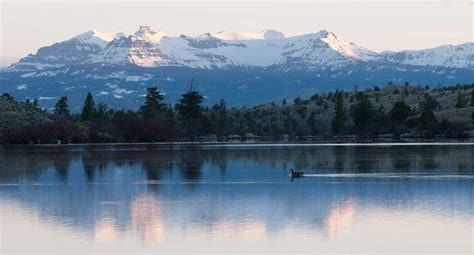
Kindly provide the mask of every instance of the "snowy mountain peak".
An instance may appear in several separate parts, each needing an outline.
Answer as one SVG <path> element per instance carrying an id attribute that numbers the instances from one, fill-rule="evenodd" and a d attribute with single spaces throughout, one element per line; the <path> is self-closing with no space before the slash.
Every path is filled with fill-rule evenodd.
<path id="1" fill-rule="evenodd" d="M 72 38 L 71 40 L 76 40 L 82 43 L 87 44 L 98 45 L 102 47 L 103 48 L 106 44 L 110 42 L 119 36 L 121 36 L 119 34 L 111 33 L 103 33 L 92 30 L 78 35 Z"/>
<path id="2" fill-rule="evenodd" d="M 408 50 L 397 52 L 393 52 L 387 51 L 379 54 L 387 60 L 393 62 L 418 66 L 447 66 L 457 68 L 474 68 L 474 42 L 467 43 L 456 45 L 445 45 L 429 49 L 417 50 Z"/>
<path id="3" fill-rule="evenodd" d="M 155 30 L 148 26 L 144 25 L 145 26 L 140 26 L 139 29 L 134 35 L 136 39 L 141 40 L 149 41 L 153 43 L 158 43 L 160 42 L 162 38 L 167 36 L 167 34 L 159 30 Z"/>
<path id="4" fill-rule="evenodd" d="M 367 49 L 359 46 L 351 42 L 349 42 L 339 37 L 334 33 L 326 30 L 322 30 L 317 33 L 321 37 L 321 41 L 325 42 L 330 47 L 345 57 L 352 59 L 360 60 L 364 61 L 375 60 L 378 58 L 377 53 Z"/>
<path id="5" fill-rule="evenodd" d="M 128 36 L 121 33 L 103 33 L 95 31 L 89 31 L 64 41 L 40 48 L 36 54 L 31 54 L 9 67 L 6 71 L 33 71 L 78 65 L 99 64 L 105 66 L 133 65 L 144 67 L 184 67 L 206 69 L 231 69 L 235 67 L 254 68 L 280 67 L 286 70 L 315 70 L 329 68 L 333 70 L 340 69 L 355 63 L 367 63 L 371 62 L 417 66 L 438 66 L 454 68 L 474 68 L 474 43 L 468 43 L 460 45 L 447 45 L 425 50 L 377 53 L 347 41 L 327 30 L 309 34 L 287 37 L 282 33 L 275 30 L 265 30 L 254 33 L 237 33 L 222 31 L 215 34 L 206 33 L 193 36 L 169 36 L 165 33 L 147 26 L 140 26 L 137 32 Z"/>

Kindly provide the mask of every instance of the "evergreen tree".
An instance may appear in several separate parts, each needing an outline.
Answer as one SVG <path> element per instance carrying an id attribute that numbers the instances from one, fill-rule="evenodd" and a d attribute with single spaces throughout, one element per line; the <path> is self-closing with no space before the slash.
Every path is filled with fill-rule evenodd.
<path id="1" fill-rule="evenodd" d="M 390 112 L 389 113 L 391 119 L 398 122 L 398 123 L 402 123 L 405 122 L 409 115 L 411 111 L 411 109 L 405 102 L 401 101 L 399 101 L 394 104 Z"/>
<path id="2" fill-rule="evenodd" d="M 422 112 L 425 111 L 433 111 L 439 106 L 438 102 L 434 99 L 427 93 L 424 96 L 424 101 L 420 103 L 420 108 Z"/>
<path id="3" fill-rule="evenodd" d="M 203 114 L 203 108 L 201 105 L 204 98 L 198 91 L 195 91 L 191 89 L 188 93 L 183 94 L 181 98 L 175 106 L 175 108 L 178 113 L 178 117 L 181 122 L 181 126 L 186 136 L 194 139 L 195 138 L 204 131 L 208 131 L 207 121 L 202 120 Z"/>
<path id="4" fill-rule="evenodd" d="M 104 123 L 108 121 L 109 117 L 109 112 L 107 104 L 103 102 L 100 102 L 97 106 L 96 110 L 94 114 L 94 119 L 98 122 Z"/>
<path id="5" fill-rule="evenodd" d="M 474 88 L 471 92 L 471 106 L 474 107 Z"/>
<path id="6" fill-rule="evenodd" d="M 353 106 L 352 111 L 351 110 L 353 120 L 356 126 L 360 133 L 364 133 L 368 131 L 368 128 L 371 123 L 372 119 L 374 115 L 374 108 L 368 97 L 362 92 L 358 92 L 357 96 L 356 97 L 357 103 Z"/>
<path id="7" fill-rule="evenodd" d="M 228 125 L 228 116 L 227 111 L 226 104 L 224 99 L 221 99 L 219 103 L 220 104 L 215 104 L 212 108 L 215 125 L 215 130 L 221 135 L 226 133 Z"/>
<path id="8" fill-rule="evenodd" d="M 466 107 L 466 103 L 464 97 L 464 95 L 460 92 L 458 92 L 456 105 L 454 106 L 457 108 L 462 108 Z"/>
<path id="9" fill-rule="evenodd" d="M 62 115 L 67 116 L 71 113 L 69 113 L 68 104 L 68 97 L 66 96 L 62 96 L 57 102 L 55 106 L 54 113 L 58 115 Z"/>
<path id="10" fill-rule="evenodd" d="M 151 118 L 159 116 L 159 115 L 165 111 L 166 105 L 167 104 L 163 103 L 164 97 L 157 88 L 158 87 L 149 87 L 151 88 L 147 88 L 147 92 L 146 99 L 145 103 L 140 107 L 139 112 L 142 117 L 147 118 Z"/>
<path id="11" fill-rule="evenodd" d="M 433 110 L 437 107 L 438 103 L 432 97 L 427 94 L 425 94 L 425 99 L 421 104 L 422 113 L 418 120 L 418 124 L 421 129 L 421 130 L 425 131 L 428 136 L 430 136 L 433 134 L 437 124 L 437 120 L 434 114 Z"/>
<path id="12" fill-rule="evenodd" d="M 343 132 L 346 119 L 344 107 L 343 97 L 343 93 L 339 92 L 336 97 L 335 111 L 335 115 L 332 121 L 331 126 L 332 132 L 335 134 L 339 134 Z"/>
<path id="13" fill-rule="evenodd" d="M 2 97 L 4 97 L 10 100 L 13 100 L 13 96 L 12 96 L 8 93 L 4 93 L 3 92 Z"/>
<path id="14" fill-rule="evenodd" d="M 432 132 L 434 129 L 437 123 L 436 117 L 434 115 L 433 111 L 429 110 L 424 110 L 426 111 L 423 111 L 419 119 L 419 124 L 422 130 L 429 132 Z"/>
<path id="15" fill-rule="evenodd" d="M 202 106 L 201 105 L 204 98 L 198 91 L 194 91 L 192 90 L 182 95 L 182 97 L 176 105 L 175 108 L 178 112 L 178 113 L 180 120 L 185 120 L 198 119 L 202 116 L 203 110 Z"/>
<path id="16" fill-rule="evenodd" d="M 94 116 L 96 112 L 95 102 L 94 102 L 92 94 L 89 92 L 86 97 L 83 108 L 82 107 L 81 120 L 84 121 L 90 121 Z"/>

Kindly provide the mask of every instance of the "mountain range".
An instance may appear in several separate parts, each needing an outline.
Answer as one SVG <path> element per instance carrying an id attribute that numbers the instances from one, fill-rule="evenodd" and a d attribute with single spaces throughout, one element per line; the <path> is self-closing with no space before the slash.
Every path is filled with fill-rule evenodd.
<path id="1" fill-rule="evenodd" d="M 114 107 L 136 109 L 142 102 L 147 87 L 157 85 L 171 103 L 175 102 L 181 93 L 187 89 L 190 80 L 194 78 L 196 87 L 207 98 L 206 103 L 211 104 L 223 98 L 233 105 L 249 105 L 299 96 L 303 96 L 330 89 L 351 89 L 356 85 L 363 87 L 382 86 L 388 82 L 401 83 L 408 81 L 413 84 L 437 86 L 474 82 L 474 42 L 457 45 L 444 45 L 436 48 L 395 52 L 389 51 L 379 53 L 347 41 L 333 33 L 325 30 L 314 33 L 289 37 L 275 30 L 266 30 L 255 33 L 236 33 L 223 31 L 213 34 L 171 36 L 147 26 L 141 26 L 138 31 L 131 35 L 90 31 L 61 42 L 41 48 L 35 54 L 31 54 L 1 71 L 0 82 L 2 91 L 7 92 L 18 98 L 38 98 L 42 107 L 51 108 L 59 96 L 68 95 L 73 110 L 79 110 L 86 92 L 91 91 L 98 99 Z"/>

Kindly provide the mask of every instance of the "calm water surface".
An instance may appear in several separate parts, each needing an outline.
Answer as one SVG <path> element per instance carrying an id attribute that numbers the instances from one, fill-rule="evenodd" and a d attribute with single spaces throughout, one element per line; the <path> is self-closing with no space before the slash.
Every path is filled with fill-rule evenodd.
<path id="1" fill-rule="evenodd" d="M 0 253 L 131 253 L 375 253 L 459 253 L 472 254 L 474 242 L 473 190 L 474 186 L 474 145 L 448 146 L 221 146 L 184 146 L 126 145 L 120 146 L 8 147 L 0 148 Z M 306 172 L 306 177 L 292 180 L 287 176 L 290 168 Z"/>

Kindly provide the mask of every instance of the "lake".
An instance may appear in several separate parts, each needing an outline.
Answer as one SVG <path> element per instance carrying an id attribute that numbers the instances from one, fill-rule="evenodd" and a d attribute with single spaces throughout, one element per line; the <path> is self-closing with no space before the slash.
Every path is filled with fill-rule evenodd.
<path id="1" fill-rule="evenodd" d="M 472 254 L 474 242 L 474 212 L 473 207 L 474 171 L 474 145 L 366 145 L 360 146 L 324 145 L 109 145 L 91 146 L 0 147 L 0 253 L 154 253 L 437 253 L 459 253 Z M 304 177 L 291 179 L 288 172 L 292 168 L 306 173 Z"/>

